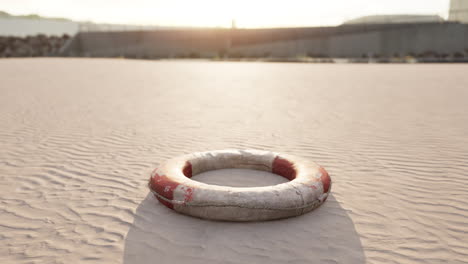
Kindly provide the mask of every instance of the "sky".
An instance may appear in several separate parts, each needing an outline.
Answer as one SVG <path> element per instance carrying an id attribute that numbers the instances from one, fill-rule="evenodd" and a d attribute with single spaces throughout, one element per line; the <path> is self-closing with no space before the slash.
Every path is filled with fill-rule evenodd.
<path id="1" fill-rule="evenodd" d="M 436 14 L 446 18 L 448 13 L 449 0 L 289 0 L 283 1 L 269 0 L 128 0 L 0 0 L 0 10 L 8 12 L 16 15 L 33 13 L 45 16 L 69 18 L 75 20 L 103 23 L 174 26 L 230 27 L 233 18 L 237 26 L 243 28 L 268 27 L 292 27 L 337 25 L 346 20 L 366 15 L 379 14 Z"/>

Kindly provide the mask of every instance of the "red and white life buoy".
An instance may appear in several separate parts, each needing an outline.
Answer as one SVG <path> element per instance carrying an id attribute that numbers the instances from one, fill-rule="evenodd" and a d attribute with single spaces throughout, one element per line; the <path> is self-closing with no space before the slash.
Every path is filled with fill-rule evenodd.
<path id="1" fill-rule="evenodd" d="M 167 207 L 180 213 L 206 219 L 233 221 L 256 221 L 278 219 L 301 215 L 311 211 L 321 205 L 328 197 L 331 187 L 331 180 L 326 170 L 314 163 L 298 157 L 265 151 L 253 150 L 221 150 L 195 153 L 178 157 L 165 162 L 152 172 L 149 182 L 149 188 L 158 200 Z M 267 171 L 283 176 L 291 181 L 267 187 L 234 187 L 210 185 L 189 179 L 194 175 L 211 170 L 223 169 L 226 168 L 241 168 Z"/>

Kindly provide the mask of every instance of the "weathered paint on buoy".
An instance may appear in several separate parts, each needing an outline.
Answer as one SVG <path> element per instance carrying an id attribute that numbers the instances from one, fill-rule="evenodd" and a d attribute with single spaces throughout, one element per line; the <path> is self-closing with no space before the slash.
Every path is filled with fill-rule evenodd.
<path id="1" fill-rule="evenodd" d="M 200 152 L 175 158 L 162 163 L 159 168 L 153 171 L 148 186 L 155 196 L 163 205 L 180 213 L 202 218 L 214 220 L 239 221 L 256 221 L 277 219 L 297 216 L 311 211 L 327 200 L 331 187 L 331 179 L 327 171 L 322 167 L 312 162 L 295 156 L 265 151 L 253 150 L 222 150 L 218 151 Z M 243 188 L 211 185 L 191 180 L 192 176 L 202 172 L 223 168 L 241 168 L 261 170 L 271 172 L 287 178 L 289 182 L 271 186 Z"/>

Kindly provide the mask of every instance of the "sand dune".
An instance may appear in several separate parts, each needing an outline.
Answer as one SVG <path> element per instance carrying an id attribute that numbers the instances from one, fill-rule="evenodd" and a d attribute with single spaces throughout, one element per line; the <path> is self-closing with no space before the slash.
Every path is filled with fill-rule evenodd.
<path id="1" fill-rule="evenodd" d="M 0 263 L 286 263 L 437 263 L 468 263 L 468 103 L 468 65 L 332 65 L 204 62 L 160 62 L 98 59 L 0 59 Z M 330 173 L 334 182 L 330 199 L 320 208 L 304 216 L 278 221 L 255 223 L 233 223 L 205 221 L 177 214 L 160 205 L 149 195 L 146 185 L 150 172 L 164 159 L 190 152 L 226 148 L 255 148 L 289 153 L 309 158 L 324 166 Z M 251 178 L 232 171 L 221 176 L 215 173 L 198 176 L 200 180 L 218 184 L 242 185 L 276 184 L 279 180 L 269 175 L 251 174 Z"/>

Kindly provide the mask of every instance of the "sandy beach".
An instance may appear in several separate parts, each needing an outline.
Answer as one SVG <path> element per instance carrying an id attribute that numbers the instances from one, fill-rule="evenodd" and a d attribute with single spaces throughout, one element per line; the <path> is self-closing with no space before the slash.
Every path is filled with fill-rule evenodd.
<path id="1" fill-rule="evenodd" d="M 1 59 L 0 67 L 0 263 L 275 263 L 468 263 L 468 65 L 442 64 L 409 65 L 355 64 L 308 64 L 187 61 L 147 61 L 112 59 Z M 313 160 L 327 169 L 333 180 L 332 195 L 323 206 L 305 216 L 269 222 L 237 223 L 206 221 L 178 214 L 161 205 L 150 195 L 146 184 L 151 171 L 167 158 L 192 152 L 228 148 L 250 148 L 289 153 Z M 284 179 L 269 174 L 231 170 L 224 173 L 206 173 L 195 178 L 209 183 L 236 186 L 255 186 L 281 183 Z"/>

